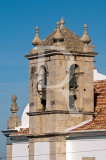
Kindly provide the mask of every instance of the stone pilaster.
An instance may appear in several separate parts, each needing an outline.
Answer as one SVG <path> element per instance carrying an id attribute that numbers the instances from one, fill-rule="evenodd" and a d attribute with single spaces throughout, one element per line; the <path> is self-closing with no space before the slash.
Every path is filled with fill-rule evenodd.
<path id="1" fill-rule="evenodd" d="M 55 160 L 53 159 L 58 160 L 66 160 L 66 136 L 56 136 L 58 137 L 54 137 L 50 138 L 50 160 Z"/>
<path id="2" fill-rule="evenodd" d="M 30 138 L 32 139 L 29 139 L 29 160 L 34 160 L 34 139 Z"/>
<path id="3" fill-rule="evenodd" d="M 12 144 L 8 144 L 10 145 L 7 145 L 7 160 L 12 160 Z"/>

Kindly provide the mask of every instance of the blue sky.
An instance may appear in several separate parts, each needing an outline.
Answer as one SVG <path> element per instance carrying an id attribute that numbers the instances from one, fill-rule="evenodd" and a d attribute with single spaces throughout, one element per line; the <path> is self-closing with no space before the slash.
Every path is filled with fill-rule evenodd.
<path id="1" fill-rule="evenodd" d="M 23 56 L 29 53 L 29 50 L 33 48 L 32 43 L 35 33 L 35 27 L 39 25 L 40 31 L 39 35 L 41 39 L 44 39 L 48 34 L 54 30 L 56 26 L 56 22 L 60 20 L 63 15 L 66 27 L 70 29 L 75 33 L 81 37 L 83 33 L 83 25 L 86 24 L 88 25 L 88 33 L 94 45 L 96 46 L 95 51 L 99 52 L 99 55 L 95 58 L 96 62 L 96 66 L 101 73 L 106 74 L 106 14 L 106 0 L 91 0 L 87 1 L 83 0 L 40 0 L 39 1 L 33 0 L 0 0 L 0 130 L 5 130 L 7 121 L 10 115 L 11 98 L 12 94 L 16 94 L 18 98 L 17 102 L 19 107 L 18 114 L 20 118 L 24 108 L 27 104 L 29 100 L 29 74 L 28 61 Z M 5 137 L 0 132 L 0 157 L 5 156 L 5 147 L 6 149 L 5 142 Z"/>

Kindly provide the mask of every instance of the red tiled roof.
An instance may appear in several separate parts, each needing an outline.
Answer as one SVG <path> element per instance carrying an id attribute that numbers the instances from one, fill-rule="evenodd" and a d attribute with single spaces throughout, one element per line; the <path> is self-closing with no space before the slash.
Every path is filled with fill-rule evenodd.
<path id="1" fill-rule="evenodd" d="M 18 136 L 27 135 L 29 132 L 29 128 L 24 128 L 26 129 L 20 129 L 20 131 L 19 132 L 15 132 L 10 135 L 11 136 Z"/>
<path id="2" fill-rule="evenodd" d="M 77 131 L 83 131 L 98 130 L 106 130 L 106 80 L 100 80 L 102 81 L 97 81 L 94 83 L 95 93 L 95 115 L 92 121 L 89 122 L 85 124 L 70 131 L 70 132 Z"/>

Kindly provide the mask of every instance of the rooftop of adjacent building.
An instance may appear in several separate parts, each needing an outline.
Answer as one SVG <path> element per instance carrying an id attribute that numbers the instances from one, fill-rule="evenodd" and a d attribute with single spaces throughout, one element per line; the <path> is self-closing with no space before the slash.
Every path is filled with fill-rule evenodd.
<path id="1" fill-rule="evenodd" d="M 95 102 L 94 101 L 95 105 L 95 114 L 93 119 L 87 122 L 81 123 L 80 125 L 73 127 L 67 130 L 70 132 L 77 132 L 81 131 L 79 132 L 96 131 L 101 131 L 106 130 L 106 78 L 105 80 L 95 81 L 94 86 L 95 90 L 95 94 L 94 98 Z"/>

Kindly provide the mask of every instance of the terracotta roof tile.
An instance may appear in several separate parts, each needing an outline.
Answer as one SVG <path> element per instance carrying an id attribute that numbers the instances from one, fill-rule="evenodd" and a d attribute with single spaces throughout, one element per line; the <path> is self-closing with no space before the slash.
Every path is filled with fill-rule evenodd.
<path id="1" fill-rule="evenodd" d="M 81 126 L 76 128 L 76 129 L 71 130 L 70 132 L 77 131 L 81 131 L 96 130 L 101 130 L 106 129 L 106 80 L 100 80 L 102 81 L 97 81 L 94 83 L 95 93 L 95 116 L 92 121 L 89 122 Z"/>
<path id="2" fill-rule="evenodd" d="M 9 136 L 18 136 L 27 135 L 29 132 L 29 128 L 24 128 L 26 129 L 20 129 L 20 131 L 18 132 L 13 133 Z"/>

